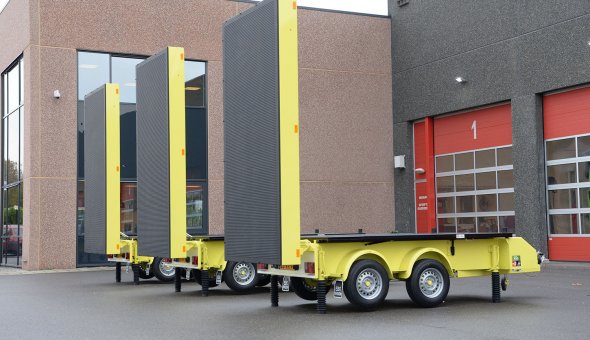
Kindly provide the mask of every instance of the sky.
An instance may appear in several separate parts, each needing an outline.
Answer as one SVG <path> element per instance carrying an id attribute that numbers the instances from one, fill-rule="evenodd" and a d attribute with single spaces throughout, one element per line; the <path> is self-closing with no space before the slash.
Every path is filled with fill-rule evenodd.
<path id="1" fill-rule="evenodd" d="M 297 0 L 298 6 L 308 7 L 312 7 L 345 11 L 356 12 L 379 15 L 388 15 L 388 9 L 387 0 Z M 257 2 L 262 0 L 253 0 Z"/>
<path id="2" fill-rule="evenodd" d="M 298 0 L 298 4 L 299 6 L 338 10 L 354 12 L 359 12 L 369 14 L 384 15 L 388 15 L 387 0 Z M 9 0 L 0 0 L 0 12 L 2 11 Z M 259 1 L 261 0 L 254 0 Z"/>

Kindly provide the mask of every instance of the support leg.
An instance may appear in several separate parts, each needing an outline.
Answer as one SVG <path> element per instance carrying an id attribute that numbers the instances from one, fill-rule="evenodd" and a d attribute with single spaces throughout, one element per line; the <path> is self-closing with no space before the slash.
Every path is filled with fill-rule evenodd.
<path id="1" fill-rule="evenodd" d="M 116 282 L 119 283 L 121 282 L 121 264 L 120 262 L 116 262 L 115 274 L 116 276 Z"/>
<path id="2" fill-rule="evenodd" d="M 181 288 L 182 272 L 181 268 L 175 267 L 175 292 L 181 292 Z"/>
<path id="3" fill-rule="evenodd" d="M 500 288 L 501 290 L 500 279 L 500 274 L 497 272 L 493 272 L 492 275 L 492 303 L 499 303 L 501 299 L 501 293 Z"/>
<path id="4" fill-rule="evenodd" d="M 132 267 L 133 277 L 133 281 L 134 285 L 139 285 L 139 265 L 133 264 Z"/>
<path id="5" fill-rule="evenodd" d="M 327 290 L 326 281 L 322 280 L 323 281 L 318 281 L 316 293 L 317 295 L 317 313 L 320 314 L 326 314 L 327 310 L 326 300 L 326 296 Z"/>
<path id="6" fill-rule="evenodd" d="M 276 275 L 272 275 L 271 278 L 271 306 L 274 307 L 278 307 L 279 297 L 279 285 L 278 278 Z"/>
<path id="7" fill-rule="evenodd" d="M 203 297 L 207 297 L 209 293 L 209 271 L 206 269 L 202 270 L 201 271 L 201 288 L 202 295 Z"/>

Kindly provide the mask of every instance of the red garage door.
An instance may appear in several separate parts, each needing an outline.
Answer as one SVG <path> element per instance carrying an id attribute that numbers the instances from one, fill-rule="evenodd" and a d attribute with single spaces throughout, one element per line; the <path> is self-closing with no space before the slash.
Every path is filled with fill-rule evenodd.
<path id="1" fill-rule="evenodd" d="M 514 232 L 514 189 L 513 180 L 511 110 L 511 106 L 507 104 L 464 113 L 449 115 L 416 123 L 414 127 L 416 170 L 416 216 L 418 232 L 461 233 L 490 232 Z"/>
<path id="2" fill-rule="evenodd" d="M 590 261 L 590 88 L 583 88 L 544 97 L 544 129 L 546 160 L 547 202 L 548 214 L 547 219 L 549 238 L 549 257 L 553 260 L 580 261 Z"/>

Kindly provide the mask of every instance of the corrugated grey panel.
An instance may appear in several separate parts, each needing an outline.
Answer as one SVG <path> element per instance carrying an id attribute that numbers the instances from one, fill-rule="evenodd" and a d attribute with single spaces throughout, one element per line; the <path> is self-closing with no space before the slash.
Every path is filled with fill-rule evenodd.
<path id="1" fill-rule="evenodd" d="M 168 77 L 168 54 L 166 50 L 151 57 L 137 65 L 136 74 L 137 88 L 137 108 L 136 123 L 137 145 L 137 180 L 138 250 L 139 255 L 166 257 L 170 257 L 170 230 L 169 223 L 170 219 L 169 194 L 169 132 Z"/>
<path id="2" fill-rule="evenodd" d="M 278 3 L 274 0 L 261 2 L 262 3 L 225 23 L 223 32 L 224 50 L 224 114 L 225 156 L 225 250 L 226 260 L 271 263 L 276 264 L 281 263 L 280 185 L 279 113 L 278 52 Z"/>
<path id="3" fill-rule="evenodd" d="M 85 96 L 84 105 L 84 119 L 85 133 L 84 148 L 85 160 L 84 164 L 85 178 L 84 197 L 85 201 L 84 232 L 84 251 L 88 253 L 102 254 L 106 254 L 106 155 L 106 146 L 105 142 L 106 134 L 106 88 L 103 86 Z"/>

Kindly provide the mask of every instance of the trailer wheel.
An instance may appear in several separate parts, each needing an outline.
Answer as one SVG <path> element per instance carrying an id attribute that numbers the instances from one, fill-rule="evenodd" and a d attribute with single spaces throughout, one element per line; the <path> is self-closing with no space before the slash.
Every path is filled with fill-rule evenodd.
<path id="1" fill-rule="evenodd" d="M 201 270 L 196 269 L 192 269 L 191 273 L 197 283 L 202 286 L 202 283 Z M 218 286 L 214 273 L 212 276 L 210 272 L 209 275 L 209 288 L 213 288 Z"/>
<path id="2" fill-rule="evenodd" d="M 294 277 L 290 277 L 290 286 L 297 296 L 305 300 L 312 301 L 317 300 L 317 287 L 318 281 L 316 280 L 304 278 Z M 330 292 L 331 283 L 327 281 L 326 288 L 326 293 Z"/>
<path id="3" fill-rule="evenodd" d="M 157 279 L 163 282 L 170 282 L 174 281 L 175 277 L 175 268 L 164 263 L 163 258 L 158 258 L 158 257 L 154 259 L 152 265 L 151 272 L 153 272 Z"/>
<path id="4" fill-rule="evenodd" d="M 414 266 L 412 274 L 406 282 L 406 289 L 412 301 L 420 306 L 429 308 L 438 306 L 444 301 L 448 294 L 450 284 L 449 277 L 447 270 L 440 262 L 433 260 L 422 260 L 417 262 Z"/>
<path id="5" fill-rule="evenodd" d="M 344 284 L 344 293 L 349 302 L 364 309 L 368 309 L 373 308 L 379 305 L 383 302 L 387 295 L 389 287 L 389 278 L 385 269 L 378 262 L 371 260 L 362 260 L 355 263 L 352 267 Z"/>
<path id="6" fill-rule="evenodd" d="M 257 287 L 262 287 L 268 285 L 271 281 L 271 276 L 266 274 L 258 274 L 258 280 L 256 284 Z"/>
<path id="7" fill-rule="evenodd" d="M 223 277 L 228 287 L 236 292 L 246 292 L 253 289 L 256 285 L 258 281 L 256 266 L 251 263 L 245 262 L 228 262 L 226 267 L 223 273 Z"/>

